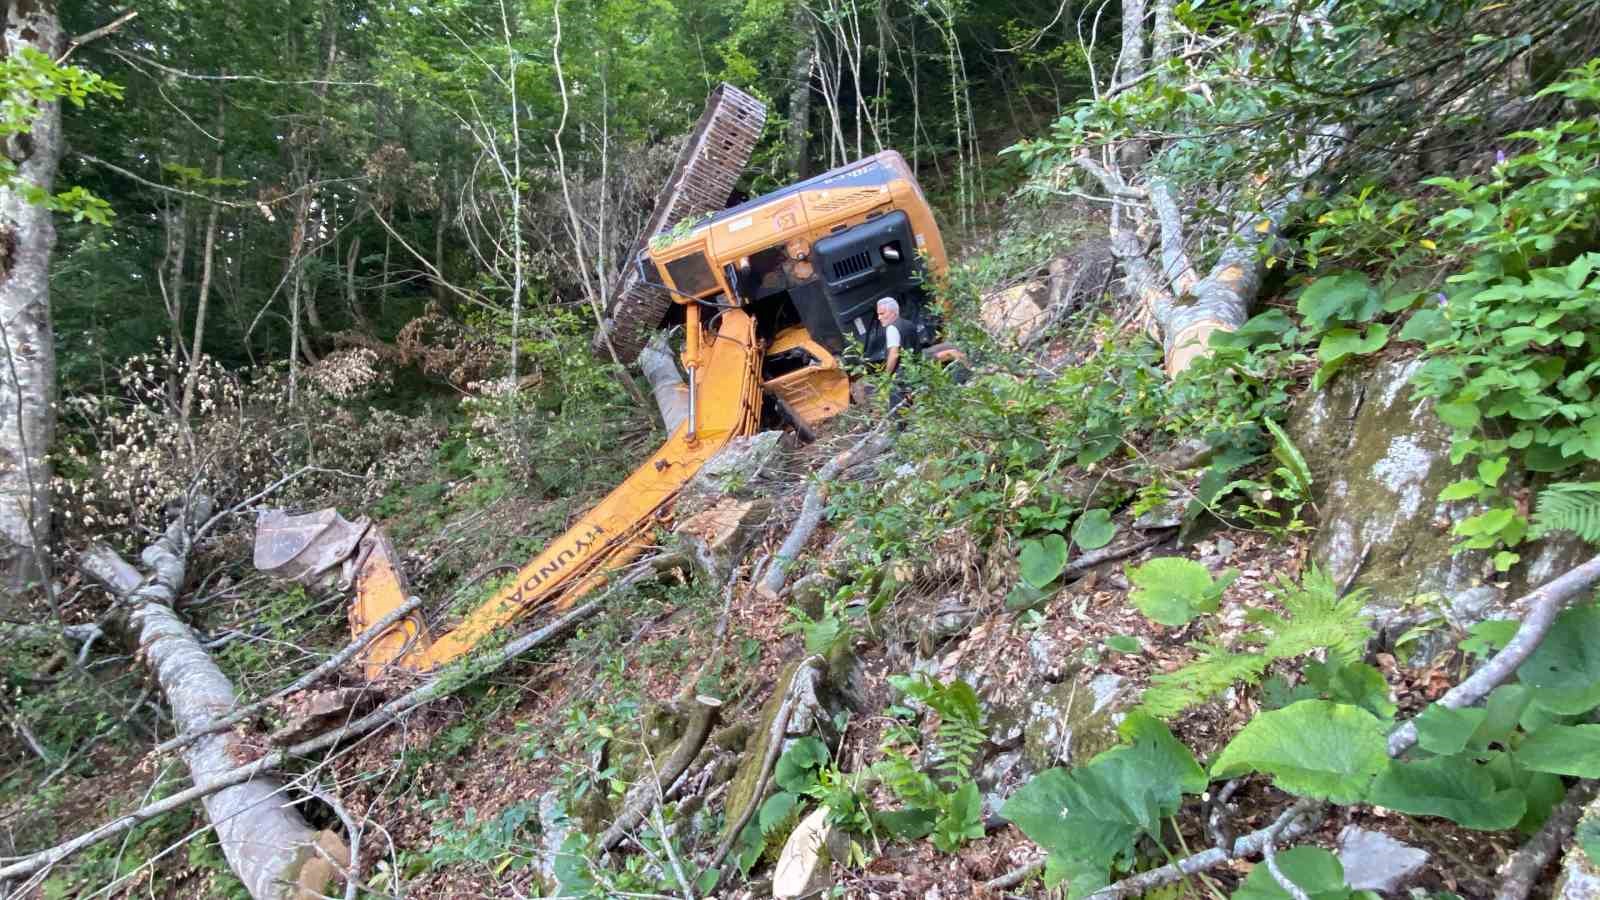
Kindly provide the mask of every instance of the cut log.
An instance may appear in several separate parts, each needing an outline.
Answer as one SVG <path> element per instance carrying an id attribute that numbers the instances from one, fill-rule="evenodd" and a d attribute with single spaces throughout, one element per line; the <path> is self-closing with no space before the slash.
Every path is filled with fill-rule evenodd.
<path id="1" fill-rule="evenodd" d="M 184 580 L 190 544 L 189 523 L 205 519 L 204 503 L 192 515 L 182 515 L 141 556 L 152 574 L 130 591 L 126 573 L 131 569 L 104 546 L 90 550 L 90 571 L 123 573 L 106 583 L 134 608 L 129 619 L 138 636 L 140 655 L 155 675 L 181 733 L 198 730 L 233 711 L 238 704 L 233 686 L 200 644 L 192 630 L 173 613 L 172 605 Z M 338 866 L 348 865 L 348 851 L 338 834 L 312 829 L 293 805 L 282 780 L 262 775 L 213 793 L 202 800 L 208 818 L 216 830 L 225 859 L 255 900 L 308 900 L 322 896 L 338 876 Z M 194 783 L 200 786 L 247 761 L 252 755 L 239 745 L 239 736 L 228 732 L 204 736 L 186 747 L 182 754 Z"/>

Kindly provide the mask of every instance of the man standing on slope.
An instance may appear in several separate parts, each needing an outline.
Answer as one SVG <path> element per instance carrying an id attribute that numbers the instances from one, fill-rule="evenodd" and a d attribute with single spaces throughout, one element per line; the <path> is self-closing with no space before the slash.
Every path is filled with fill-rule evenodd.
<path id="1" fill-rule="evenodd" d="M 884 367 L 891 377 L 891 388 L 889 410 L 892 411 L 906 402 L 906 392 L 898 373 L 902 344 L 902 336 L 898 325 L 899 313 L 899 303 L 891 297 L 885 297 L 878 300 L 876 306 L 877 318 L 884 331 L 886 353 Z"/>

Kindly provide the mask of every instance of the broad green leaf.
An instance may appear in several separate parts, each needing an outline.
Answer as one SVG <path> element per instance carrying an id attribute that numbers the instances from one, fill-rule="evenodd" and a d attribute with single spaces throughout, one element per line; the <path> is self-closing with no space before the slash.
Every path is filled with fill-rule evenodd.
<path id="1" fill-rule="evenodd" d="M 1362 801 L 1371 782 L 1389 763 L 1384 730 L 1377 717 L 1360 707 L 1320 700 L 1303 700 L 1284 708 L 1258 714 L 1227 744 L 1211 767 L 1212 778 L 1225 778 L 1257 771 L 1269 774 L 1280 789 L 1293 794 L 1315 797 L 1346 805 Z"/>
<path id="2" fill-rule="evenodd" d="M 1483 489 L 1482 481 L 1469 478 L 1452 483 L 1442 490 L 1439 495 L 1439 500 L 1448 502 L 1476 498 Z"/>
<path id="3" fill-rule="evenodd" d="M 1435 412 L 1442 421 L 1454 428 L 1461 430 L 1469 430 L 1476 427 L 1481 419 L 1481 413 L 1477 405 L 1469 402 L 1441 402 L 1435 404 Z"/>
<path id="4" fill-rule="evenodd" d="M 1556 713 L 1570 715 L 1584 713 L 1600 704 L 1600 607 L 1587 605 L 1563 612 L 1535 651 L 1518 669 L 1518 679 L 1533 690 L 1533 702 Z"/>
<path id="5" fill-rule="evenodd" d="M 1393 762 L 1375 779 L 1368 797 L 1372 803 L 1412 815 L 1429 815 L 1447 818 L 1465 827 L 1477 830 L 1501 830 L 1513 827 L 1525 814 L 1526 800 L 1522 792 L 1516 789 L 1496 790 L 1495 780 L 1485 768 L 1471 759 L 1460 756 L 1442 756 L 1417 762 Z"/>
<path id="6" fill-rule="evenodd" d="M 816 771 L 829 760 L 829 753 L 826 746 L 817 738 L 810 736 L 798 738 L 778 760 L 774 774 L 775 779 L 780 787 L 787 791 L 799 793 L 812 786 L 816 781 Z"/>
<path id="7" fill-rule="evenodd" d="M 1345 328 L 1336 328 L 1327 332 L 1319 342 L 1317 354 L 1320 361 L 1324 363 L 1335 363 L 1350 356 L 1370 354 L 1383 348 L 1387 343 L 1389 335 L 1388 326 L 1381 324 L 1374 324 L 1363 333 Z"/>
<path id="8" fill-rule="evenodd" d="M 1343 867 L 1336 855 L 1322 848 L 1302 846 L 1276 852 L 1276 862 L 1282 874 L 1314 900 L 1342 900 L 1351 896 L 1352 890 L 1346 885 Z M 1232 895 L 1232 900 L 1292 900 L 1291 895 L 1281 887 L 1265 863 L 1255 865 L 1242 885 Z"/>
<path id="9" fill-rule="evenodd" d="M 1309 662 L 1305 670 L 1308 680 L 1330 699 L 1362 707 L 1382 719 L 1392 719 L 1396 708 L 1390 697 L 1389 687 L 1381 672 L 1374 667 L 1363 663 L 1340 664 L 1336 659 L 1325 663 Z"/>
<path id="10" fill-rule="evenodd" d="M 1069 877 L 1071 897 L 1080 897 L 1105 884 L 1114 864 L 1131 864 L 1135 857 L 1134 840 L 1141 834 L 1157 834 L 1164 818 L 1175 814 L 1182 802 L 1182 787 L 1204 784 L 1192 756 L 1163 726 L 1146 716 L 1129 726 L 1135 745 L 1113 748 L 1075 770 L 1052 768 L 1034 777 L 1006 802 L 1000 813 L 1050 854 L 1046 872 L 1047 884 Z"/>
<path id="11" fill-rule="evenodd" d="M 1449 337 L 1452 333 L 1452 329 L 1442 310 L 1426 308 L 1417 311 L 1409 318 L 1398 334 L 1399 339 L 1405 341 L 1414 341 L 1426 344 Z"/>
<path id="12" fill-rule="evenodd" d="M 1600 725 L 1552 725 L 1541 728 L 1527 737 L 1516 750 L 1514 756 L 1516 762 L 1528 770 L 1585 778 L 1600 778 Z"/>
<path id="13" fill-rule="evenodd" d="M 1099 549 L 1109 544 L 1117 531 L 1117 526 L 1111 521 L 1110 512 L 1102 508 L 1095 508 L 1086 511 L 1073 526 L 1072 533 L 1073 540 L 1079 548 L 1087 551 Z"/>
<path id="14" fill-rule="evenodd" d="M 789 820 L 800 800 L 796 794 L 785 791 L 779 791 L 771 796 L 760 808 L 757 819 L 762 835 L 769 835 Z"/>
<path id="15" fill-rule="evenodd" d="M 1491 619 L 1475 624 L 1468 629 L 1469 637 L 1460 643 L 1459 648 L 1464 652 L 1480 657 L 1487 658 L 1504 646 L 1518 630 L 1520 624 L 1514 620 Z"/>
<path id="16" fill-rule="evenodd" d="M 1600 817 L 1586 816 L 1580 820 L 1574 835 L 1578 843 L 1582 848 L 1592 867 L 1600 868 Z"/>
<path id="17" fill-rule="evenodd" d="M 1007 610 L 1016 612 L 1034 609 L 1042 605 L 1054 595 L 1055 590 L 1036 588 L 1025 581 L 1019 581 L 1007 594 L 1003 601 Z"/>
<path id="18" fill-rule="evenodd" d="M 1237 570 L 1229 569 L 1214 581 L 1206 567 L 1195 561 L 1179 557 L 1157 557 L 1140 566 L 1126 568 L 1126 574 L 1135 587 L 1129 599 L 1146 616 L 1163 625 L 1180 626 L 1202 613 L 1214 612 L 1218 607 L 1223 590 L 1238 576 Z"/>
<path id="19" fill-rule="evenodd" d="M 947 853 L 954 853 L 967 841 L 982 838 L 984 834 L 981 794 L 976 783 L 968 780 L 948 799 L 945 811 L 936 824 L 932 840 L 937 849 Z"/>
<path id="20" fill-rule="evenodd" d="M 1364 322 L 1371 319 L 1380 309 L 1380 301 L 1366 276 L 1356 272 L 1346 272 L 1320 278 L 1304 289 L 1297 300 L 1297 309 L 1311 329 L 1320 329 L 1330 321 Z"/>
<path id="21" fill-rule="evenodd" d="M 1024 540 L 1019 556 L 1020 575 L 1029 585 L 1042 590 L 1057 578 L 1065 568 L 1068 550 L 1066 539 L 1058 534 L 1047 534 L 1043 538 Z"/>
<path id="22" fill-rule="evenodd" d="M 1429 752 L 1443 756 L 1447 756 L 1459 753 L 1467 747 L 1469 742 L 1485 721 L 1487 710 L 1480 708 L 1454 709 L 1435 703 L 1426 708 L 1415 720 L 1419 745 Z"/>
<path id="23" fill-rule="evenodd" d="M 932 832 L 936 819 L 934 812 L 930 810 L 907 808 L 909 809 L 874 813 L 872 817 L 874 822 L 892 837 L 905 840 L 917 840 Z"/>
<path id="24" fill-rule="evenodd" d="M 1162 721 L 1146 713 L 1136 710 L 1128 713 L 1118 728 L 1119 734 L 1136 748 L 1148 748 L 1150 761 L 1160 762 L 1164 777 L 1169 777 L 1176 781 L 1183 793 L 1198 794 L 1203 793 L 1210 782 L 1206 772 L 1198 763 L 1189 749 L 1177 739 Z M 1130 751 L 1130 747 L 1117 747 L 1105 752 L 1101 756 Z"/>

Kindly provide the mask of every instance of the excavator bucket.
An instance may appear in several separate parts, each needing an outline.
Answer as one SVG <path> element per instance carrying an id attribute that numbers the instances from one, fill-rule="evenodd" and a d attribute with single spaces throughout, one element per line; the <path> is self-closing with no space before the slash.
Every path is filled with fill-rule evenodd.
<path id="1" fill-rule="evenodd" d="M 411 595 L 410 588 L 399 566 L 393 546 L 381 528 L 374 528 L 362 539 L 355 563 L 356 598 L 349 611 L 351 635 L 360 635 L 406 603 Z M 426 623 L 418 610 L 410 613 L 388 628 L 364 650 L 365 673 L 369 679 L 377 679 L 392 665 L 414 670 L 422 668 L 424 656 L 433 642 Z"/>
<path id="2" fill-rule="evenodd" d="M 290 515 L 282 510 L 265 510 L 258 514 L 253 560 L 256 569 L 271 576 L 311 584 L 321 581 L 325 574 L 347 562 L 372 525 L 370 519 L 363 517 L 353 522 L 345 519 L 334 509 L 328 508 L 310 514 Z M 349 589 L 350 571 L 341 572 L 340 589 Z"/>

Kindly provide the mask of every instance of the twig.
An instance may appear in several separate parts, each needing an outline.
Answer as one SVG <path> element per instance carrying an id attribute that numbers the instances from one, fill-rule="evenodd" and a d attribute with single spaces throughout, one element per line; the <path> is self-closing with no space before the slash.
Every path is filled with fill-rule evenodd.
<path id="1" fill-rule="evenodd" d="M 1103 563 L 1128 557 L 1166 541 L 1171 535 L 1163 533 L 1133 544 L 1120 547 L 1109 547 L 1086 553 L 1064 567 L 1063 575 L 1076 575 Z"/>
<path id="2" fill-rule="evenodd" d="M 344 825 L 348 836 L 349 858 L 345 873 L 346 882 L 344 900 L 356 900 L 358 889 L 361 883 L 360 876 L 360 845 L 364 830 L 359 826 L 340 801 L 329 792 L 324 791 L 312 784 L 304 784 L 303 788 L 307 794 L 329 806 Z M 329 858 L 328 862 L 336 866 L 340 865 L 338 860 Z M 327 859 L 327 854 L 317 845 L 316 850 Z"/>
<path id="3" fill-rule="evenodd" d="M 1272 877 L 1283 890 L 1294 900 L 1311 900 L 1305 891 L 1284 873 L 1278 865 L 1276 857 L 1275 836 L 1268 836 L 1262 846 L 1262 853 L 1266 866 Z"/>
<path id="4" fill-rule="evenodd" d="M 709 697 L 696 697 L 687 728 L 661 769 L 659 777 L 645 777 L 633 788 L 617 818 L 601 837 L 599 843 L 601 850 L 609 851 L 658 804 L 664 790 L 671 786 L 696 757 L 707 738 L 721 703 Z"/>
<path id="5" fill-rule="evenodd" d="M 695 896 L 686 877 L 683 869 L 672 846 L 672 841 L 662 818 L 659 804 L 654 804 L 651 808 L 654 824 L 669 862 L 686 900 L 695 900 Z"/>
<path id="6" fill-rule="evenodd" d="M 783 589 L 789 568 L 821 522 L 829 483 L 864 454 L 882 449 L 889 441 L 883 432 L 890 420 L 887 416 L 850 448 L 832 459 L 818 471 L 816 480 L 808 489 L 804 497 L 800 514 L 790 532 L 779 548 L 757 591 L 766 598 L 776 598 Z"/>
<path id="7" fill-rule="evenodd" d="M 1468 678 L 1445 694 L 1437 703 L 1445 708 L 1459 708 L 1473 705 L 1485 697 L 1514 672 L 1537 648 L 1564 607 L 1587 590 L 1600 576 L 1600 556 L 1595 556 L 1517 600 L 1515 605 L 1529 609 L 1518 630 L 1502 649 Z M 1393 732 L 1388 739 L 1389 756 L 1397 757 L 1416 743 L 1417 731 L 1414 721 L 1408 721 Z"/>
<path id="8" fill-rule="evenodd" d="M 66 49 L 56 61 L 56 65 L 61 65 L 80 47 L 111 34 L 118 30 L 125 24 L 140 15 L 138 10 L 130 9 L 106 24 L 79 35 L 71 38 Z"/>
<path id="9" fill-rule="evenodd" d="M 1224 784 L 1211 800 L 1211 809 L 1207 818 L 1208 833 L 1215 847 L 1224 848 L 1230 845 L 1232 841 L 1224 824 L 1223 819 L 1227 804 L 1243 782 L 1243 778 L 1235 778 Z"/>
<path id="10" fill-rule="evenodd" d="M 1552 812 L 1537 834 L 1511 856 L 1499 871 L 1503 879 L 1494 900 L 1524 900 L 1538 882 L 1538 877 L 1562 846 L 1575 827 L 1586 805 L 1596 795 L 1600 782 L 1582 779 L 1569 788 L 1564 799 Z"/>

